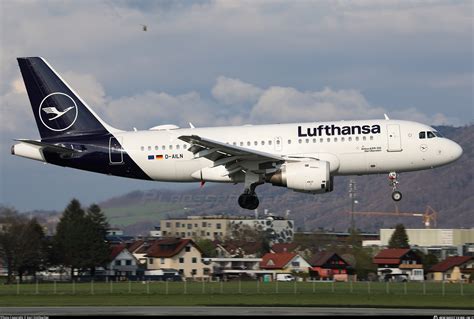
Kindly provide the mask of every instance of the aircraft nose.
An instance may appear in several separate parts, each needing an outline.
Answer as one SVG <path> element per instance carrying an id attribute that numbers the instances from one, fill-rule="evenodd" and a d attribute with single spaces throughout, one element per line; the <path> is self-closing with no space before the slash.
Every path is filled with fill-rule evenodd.
<path id="1" fill-rule="evenodd" d="M 454 161 L 458 159 L 462 156 L 463 150 L 461 146 L 455 142 L 451 141 L 450 146 L 450 151 L 449 153 L 452 158 L 453 162 Z"/>

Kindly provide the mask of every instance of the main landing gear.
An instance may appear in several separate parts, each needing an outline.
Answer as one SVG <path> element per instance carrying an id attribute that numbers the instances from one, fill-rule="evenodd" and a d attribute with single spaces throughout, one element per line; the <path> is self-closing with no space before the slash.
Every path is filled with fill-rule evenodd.
<path id="1" fill-rule="evenodd" d="M 238 201 L 241 208 L 252 210 L 256 209 L 259 205 L 259 200 L 256 194 L 255 189 L 258 185 L 260 185 L 264 183 L 260 175 L 249 172 L 245 176 L 245 189 L 243 194 L 239 196 Z"/>
<path id="2" fill-rule="evenodd" d="M 398 185 L 399 183 L 398 178 L 398 174 L 395 172 L 390 172 L 388 177 L 389 179 L 389 184 L 392 188 L 392 199 L 397 202 L 401 200 L 402 198 L 402 194 L 399 190 L 398 192 Z"/>

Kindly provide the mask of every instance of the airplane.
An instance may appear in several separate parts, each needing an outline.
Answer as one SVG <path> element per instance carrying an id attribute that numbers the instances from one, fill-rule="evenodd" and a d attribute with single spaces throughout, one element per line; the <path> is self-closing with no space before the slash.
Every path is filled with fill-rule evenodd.
<path id="1" fill-rule="evenodd" d="M 266 183 L 309 194 L 321 194 L 331 192 L 334 187 L 334 177 L 346 175 L 388 174 L 393 200 L 400 201 L 403 195 L 399 190 L 399 173 L 428 169 L 452 163 L 461 157 L 463 150 L 457 143 L 444 137 L 431 126 L 411 121 L 394 120 L 385 115 L 384 119 L 235 126 L 198 128 L 191 124 L 189 128 L 183 128 L 170 124 L 159 125 L 146 130 L 125 131 L 114 128 L 103 121 L 42 57 L 17 58 L 41 139 L 18 139 L 11 149 L 11 154 L 56 165 L 111 175 L 146 180 L 170 182 L 201 182 L 244 183 L 244 190 L 237 202 L 244 209 L 255 210 L 260 203 L 255 189 L 260 185 Z M 46 118 L 51 113 L 58 114 L 53 118 Z"/>

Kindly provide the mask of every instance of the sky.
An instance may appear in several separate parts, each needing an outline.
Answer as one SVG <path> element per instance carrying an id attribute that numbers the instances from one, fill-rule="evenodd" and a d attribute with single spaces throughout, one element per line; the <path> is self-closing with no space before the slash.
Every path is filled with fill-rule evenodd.
<path id="1" fill-rule="evenodd" d="M 16 60 L 20 56 L 43 56 L 109 125 L 125 130 L 146 129 L 162 124 L 209 126 L 383 118 L 385 112 L 392 118 L 412 120 L 431 125 L 465 125 L 474 123 L 473 91 L 474 1 L 378 1 L 372 0 L 350 1 L 176 1 L 100 0 L 68 1 L 0 0 L 0 204 L 13 206 L 20 210 L 43 209 L 62 209 L 74 196 L 86 205 L 137 189 L 199 187 L 195 185 L 130 180 L 53 166 L 9 155 L 14 138 L 40 138 Z"/>

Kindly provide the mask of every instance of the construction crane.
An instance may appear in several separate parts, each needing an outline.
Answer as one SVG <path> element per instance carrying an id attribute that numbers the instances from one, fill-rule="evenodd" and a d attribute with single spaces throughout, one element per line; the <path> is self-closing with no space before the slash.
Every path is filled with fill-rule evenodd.
<path id="1" fill-rule="evenodd" d="M 400 212 L 398 206 L 399 205 L 395 205 L 395 212 L 354 212 L 352 211 L 348 213 L 351 214 L 352 219 L 354 215 L 369 216 L 380 216 L 403 217 L 422 217 L 425 228 L 429 229 L 433 226 L 435 229 L 437 226 L 437 217 L 438 213 L 430 206 L 428 205 L 424 213 L 416 212 Z"/>

